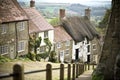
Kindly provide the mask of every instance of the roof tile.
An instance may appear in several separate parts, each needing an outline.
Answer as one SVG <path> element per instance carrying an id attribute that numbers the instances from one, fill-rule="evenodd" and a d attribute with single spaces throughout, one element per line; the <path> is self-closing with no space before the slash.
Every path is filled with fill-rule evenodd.
<path id="1" fill-rule="evenodd" d="M 71 36 L 66 32 L 62 26 L 56 26 L 54 30 L 54 34 L 55 32 L 54 37 L 55 37 L 54 41 L 57 42 L 61 42 L 65 41 L 72 40 Z"/>
<path id="2" fill-rule="evenodd" d="M 34 8 L 26 8 L 24 9 L 30 19 L 29 25 L 30 23 L 29 28 L 29 32 L 31 33 L 36 32 L 40 32 L 49 30 L 54 29 L 52 25 L 50 25 L 38 11 Z"/>
<path id="3" fill-rule="evenodd" d="M 17 1 L 18 0 L 0 0 L 0 18 L 2 22 L 9 22 L 16 21 L 27 20 L 28 19 L 24 11 L 20 6 Z"/>

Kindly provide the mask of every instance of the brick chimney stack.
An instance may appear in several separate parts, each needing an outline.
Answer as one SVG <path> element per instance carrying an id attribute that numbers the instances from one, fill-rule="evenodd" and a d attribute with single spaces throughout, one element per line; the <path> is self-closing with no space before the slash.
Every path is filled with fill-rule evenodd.
<path id="1" fill-rule="evenodd" d="M 30 7 L 35 7 L 35 2 L 36 1 L 32 0 L 30 2 Z"/>
<path id="2" fill-rule="evenodd" d="M 88 17 L 89 21 L 90 19 L 90 14 L 91 10 L 88 8 L 89 9 L 85 9 L 85 16 Z"/>
<path id="3" fill-rule="evenodd" d="M 59 16 L 60 20 L 65 17 L 65 9 L 60 9 L 59 12 Z"/>

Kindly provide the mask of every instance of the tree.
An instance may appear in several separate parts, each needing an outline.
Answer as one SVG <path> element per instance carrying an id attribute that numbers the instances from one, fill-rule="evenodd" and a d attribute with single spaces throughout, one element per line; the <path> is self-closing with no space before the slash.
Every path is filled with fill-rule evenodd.
<path id="1" fill-rule="evenodd" d="M 37 59 L 38 58 L 36 54 L 37 54 L 37 48 L 40 46 L 42 38 L 40 37 L 36 38 L 34 34 L 34 37 L 30 37 L 30 41 L 29 41 L 29 57 L 31 60 Z M 34 53 L 32 53 L 32 50 Z M 34 50 L 34 51 L 33 50 Z"/>
<path id="2" fill-rule="evenodd" d="M 101 22 L 99 22 L 99 24 L 97 28 L 96 28 L 98 32 L 102 34 L 103 35 L 105 35 L 106 30 L 109 18 L 110 17 L 111 9 L 107 9 L 105 14 Z"/>
<path id="3" fill-rule="evenodd" d="M 107 31 L 105 36 L 104 43 L 102 50 L 101 55 L 99 62 L 99 63 L 96 69 L 93 73 L 93 80 L 95 80 L 96 77 L 97 79 L 98 80 L 120 80 L 120 66 L 117 65 L 120 64 L 119 59 L 120 59 L 119 54 L 120 56 L 120 24 L 119 26 L 120 22 L 120 0 L 112 0 L 112 7 L 110 15 L 110 19 L 107 21 L 109 21 L 107 25 Z M 117 67 L 119 68 L 116 68 Z"/>
<path id="4" fill-rule="evenodd" d="M 49 50 L 45 52 L 49 53 L 48 54 L 49 57 L 50 55 L 52 44 L 48 38 L 45 38 L 44 41 L 46 45 L 46 48 Z"/>
<path id="5" fill-rule="evenodd" d="M 101 22 L 99 22 L 99 28 L 106 28 L 106 26 L 107 26 L 110 15 L 111 9 L 107 9 L 105 14 Z"/>
<path id="6" fill-rule="evenodd" d="M 60 21 L 59 22 L 59 18 L 55 18 L 51 20 L 50 23 L 50 24 L 54 26 L 59 25 Z"/>

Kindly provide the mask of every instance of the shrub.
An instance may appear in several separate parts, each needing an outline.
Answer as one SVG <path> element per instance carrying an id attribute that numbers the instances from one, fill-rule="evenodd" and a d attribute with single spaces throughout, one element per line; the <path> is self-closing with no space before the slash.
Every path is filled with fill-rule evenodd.
<path id="1" fill-rule="evenodd" d="M 93 77 L 92 75 L 92 80 L 104 80 L 104 76 L 102 75 L 94 75 Z"/>
<path id="2" fill-rule="evenodd" d="M 35 61 L 36 59 L 35 58 L 36 54 L 34 53 L 30 53 L 32 52 L 29 53 L 25 56 L 31 60 Z"/>
<path id="3" fill-rule="evenodd" d="M 49 61 L 52 62 L 57 62 L 56 53 L 55 51 L 51 51 L 49 58 Z"/>
<path id="4" fill-rule="evenodd" d="M 10 58 L 6 57 L 0 55 L 0 63 L 12 61 Z"/>
<path id="5" fill-rule="evenodd" d="M 45 60 L 49 55 L 46 51 L 45 53 L 37 54 L 37 56 L 43 58 Z"/>

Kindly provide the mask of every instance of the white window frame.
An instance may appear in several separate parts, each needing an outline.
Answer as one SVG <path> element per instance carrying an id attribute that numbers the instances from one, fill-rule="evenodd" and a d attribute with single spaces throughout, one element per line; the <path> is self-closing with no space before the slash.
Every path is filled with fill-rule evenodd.
<path id="1" fill-rule="evenodd" d="M 22 52 L 25 51 L 25 42 L 23 41 L 19 41 L 18 44 L 18 52 Z"/>
<path id="2" fill-rule="evenodd" d="M 25 22 L 20 22 L 18 23 L 19 31 L 21 31 L 25 30 Z"/>
<path id="3" fill-rule="evenodd" d="M 66 41 L 66 46 L 70 46 L 70 41 Z"/>
<path id="4" fill-rule="evenodd" d="M 0 46 L 0 53 L 1 55 L 8 54 L 8 45 L 4 45 Z"/>
<path id="5" fill-rule="evenodd" d="M 2 24 L 1 27 L 1 34 L 6 34 L 7 32 L 7 24 Z"/>
<path id="6" fill-rule="evenodd" d="M 56 48 L 61 48 L 61 43 L 59 41 L 56 46 L 58 47 Z"/>
<path id="7" fill-rule="evenodd" d="M 44 34 L 44 38 L 48 38 L 48 31 L 45 31 Z"/>
<path id="8" fill-rule="evenodd" d="M 44 53 L 46 49 L 46 46 L 41 46 L 39 50 L 40 53 Z"/>
<path id="9" fill-rule="evenodd" d="M 92 48 L 93 46 L 93 50 L 96 50 L 97 46 L 96 44 L 93 44 Z"/>
<path id="10" fill-rule="evenodd" d="M 68 50 L 70 49 L 66 49 L 65 52 L 66 55 L 68 55 L 70 51 Z"/>
<path id="11" fill-rule="evenodd" d="M 60 52 L 60 56 L 64 57 L 64 50 L 61 50 Z"/>

